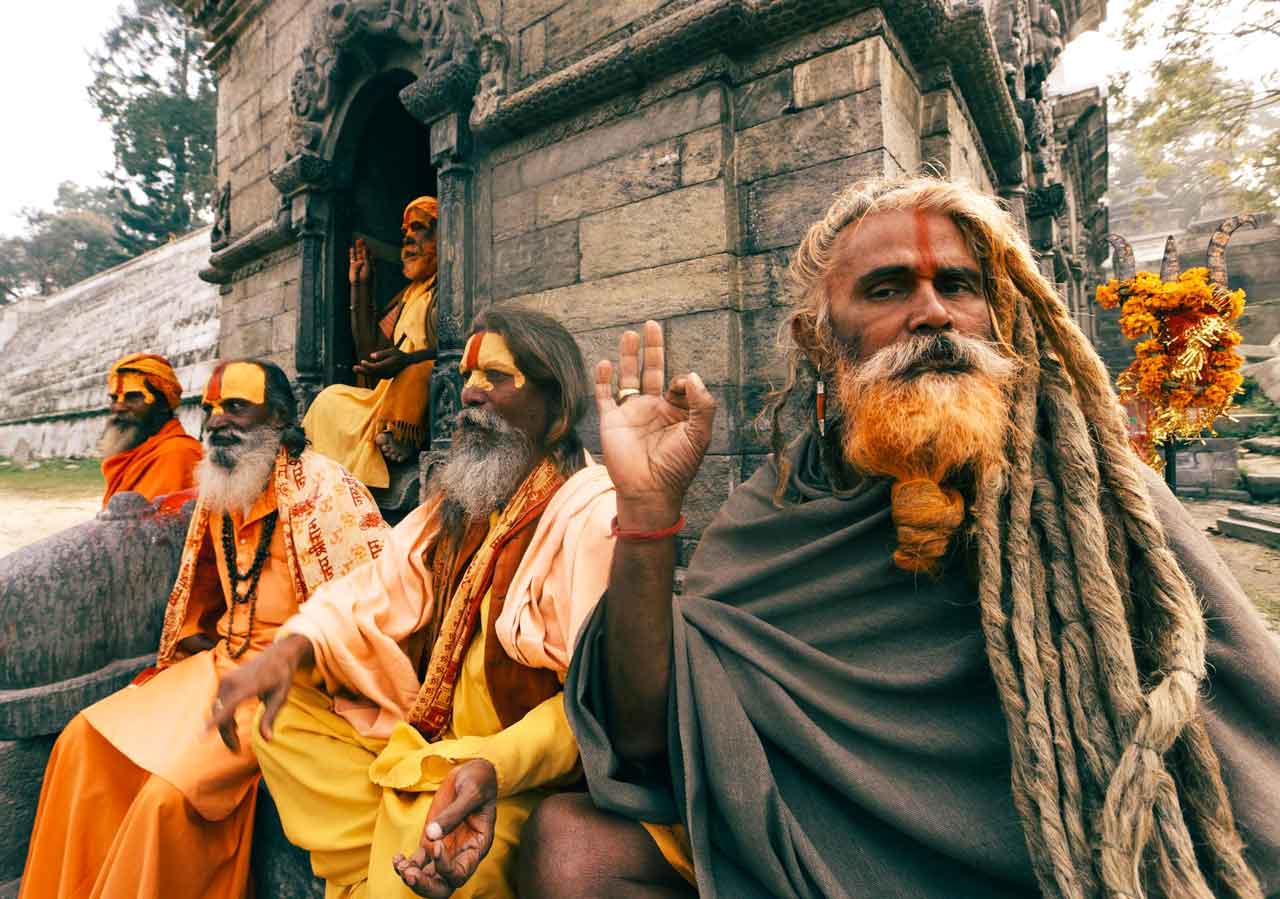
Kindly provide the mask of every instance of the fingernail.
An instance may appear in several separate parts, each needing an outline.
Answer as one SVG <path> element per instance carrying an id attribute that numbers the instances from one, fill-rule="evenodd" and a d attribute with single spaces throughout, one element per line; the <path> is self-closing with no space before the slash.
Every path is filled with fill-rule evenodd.
<path id="1" fill-rule="evenodd" d="M 428 824 L 426 831 L 428 838 L 434 840 L 438 840 L 442 838 L 443 834 L 442 829 L 439 824 L 435 822 L 432 822 Z"/>

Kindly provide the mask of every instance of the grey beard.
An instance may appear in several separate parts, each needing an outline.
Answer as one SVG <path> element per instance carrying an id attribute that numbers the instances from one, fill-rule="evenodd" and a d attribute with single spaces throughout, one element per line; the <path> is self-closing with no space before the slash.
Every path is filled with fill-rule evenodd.
<path id="1" fill-rule="evenodd" d="M 222 446 L 211 444 L 211 434 L 204 434 L 204 455 L 195 472 L 199 496 L 209 510 L 215 514 L 230 512 L 246 513 L 267 487 L 281 444 L 283 429 L 272 425 L 261 425 L 248 430 L 237 430 L 230 432 L 241 439 L 238 443 Z"/>
<path id="2" fill-rule="evenodd" d="M 118 419 L 113 416 L 108 418 L 98 445 L 101 456 L 107 458 L 132 450 L 145 441 L 149 435 L 142 423 L 131 419 Z"/>
<path id="3" fill-rule="evenodd" d="M 953 332 L 944 332 L 935 334 L 917 336 L 905 342 L 891 345 L 880 350 L 861 363 L 853 363 L 859 381 L 868 384 L 896 378 L 903 379 L 915 377 L 932 371 L 954 373 L 975 372 L 989 376 L 999 382 L 1007 382 L 1016 370 L 1017 363 L 1002 354 L 993 342 Z"/>
<path id="4" fill-rule="evenodd" d="M 484 519 L 505 506 L 525 479 L 533 461 L 533 448 L 527 436 L 495 413 L 477 409 L 468 409 L 459 414 L 451 446 L 431 480 L 431 490 L 443 493 L 442 517 L 446 530 L 456 539 L 471 522 Z"/>

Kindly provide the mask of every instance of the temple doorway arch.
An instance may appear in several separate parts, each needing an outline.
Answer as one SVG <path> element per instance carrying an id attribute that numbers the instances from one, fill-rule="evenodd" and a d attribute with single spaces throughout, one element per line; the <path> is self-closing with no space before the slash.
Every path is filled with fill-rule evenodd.
<path id="1" fill-rule="evenodd" d="M 334 147 L 334 189 L 329 281 L 332 286 L 331 359 L 326 373 L 328 383 L 353 383 L 352 365 L 357 362 L 350 324 L 350 287 L 348 277 L 348 252 L 358 237 L 366 242 L 373 269 L 373 295 L 379 310 L 383 310 L 405 285 L 399 257 L 402 210 L 416 197 L 437 194 L 436 170 L 430 162 L 429 129 L 406 111 L 396 95 L 417 76 L 405 70 L 393 70 L 376 74 L 353 93 Z"/>

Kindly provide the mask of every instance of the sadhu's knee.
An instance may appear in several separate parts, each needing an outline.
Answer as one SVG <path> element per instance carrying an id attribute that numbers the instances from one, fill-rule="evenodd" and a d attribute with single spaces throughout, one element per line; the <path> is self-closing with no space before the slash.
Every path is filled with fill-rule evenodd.
<path id="1" fill-rule="evenodd" d="M 551 796 L 538 805 L 522 830 L 519 847 L 519 895 L 524 899 L 540 899 L 554 897 L 561 899 L 579 899 L 601 895 L 601 867 L 594 852 L 582 851 L 585 846 L 600 847 L 591 840 L 594 818 L 600 814 L 585 793 L 565 793 Z"/>

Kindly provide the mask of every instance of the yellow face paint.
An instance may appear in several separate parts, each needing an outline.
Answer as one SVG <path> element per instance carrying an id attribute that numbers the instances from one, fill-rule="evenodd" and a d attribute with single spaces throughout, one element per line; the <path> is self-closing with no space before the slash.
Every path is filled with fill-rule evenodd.
<path id="1" fill-rule="evenodd" d="M 141 392 L 147 405 L 154 404 L 156 398 L 142 374 L 134 371 L 126 370 L 109 375 L 108 391 L 117 403 L 124 403 L 126 395 L 131 392 Z"/>
<path id="2" fill-rule="evenodd" d="M 265 371 L 255 364 L 242 362 L 233 362 L 216 369 L 206 388 L 203 399 L 204 405 L 208 406 L 210 415 L 223 414 L 224 410 L 222 404 L 225 400 L 236 399 L 259 405 L 265 403 L 266 385 Z"/>
<path id="3" fill-rule="evenodd" d="M 503 336 L 497 332 L 487 331 L 480 331 L 473 334 L 468 340 L 459 369 L 462 374 L 470 374 L 463 387 L 474 387 L 487 391 L 493 390 L 494 386 L 486 375 L 486 371 L 496 371 L 510 375 L 513 379 L 516 389 L 521 389 L 525 382 L 525 377 L 518 367 Z"/>

